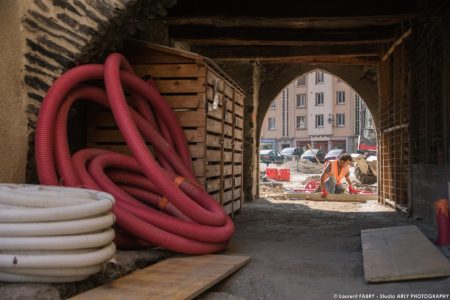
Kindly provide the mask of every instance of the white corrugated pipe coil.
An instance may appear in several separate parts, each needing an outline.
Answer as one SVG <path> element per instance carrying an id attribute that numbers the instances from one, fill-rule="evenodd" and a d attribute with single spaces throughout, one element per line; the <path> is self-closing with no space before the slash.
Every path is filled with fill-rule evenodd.
<path id="1" fill-rule="evenodd" d="M 7 282 L 67 282 L 80 281 L 102 270 L 104 264 L 114 257 L 116 249 L 113 242 L 114 236 L 114 230 L 110 227 L 114 224 L 115 218 L 111 211 L 114 201 L 114 197 L 107 193 L 92 190 L 50 186 L 7 184 L 0 184 L 0 281 Z"/>

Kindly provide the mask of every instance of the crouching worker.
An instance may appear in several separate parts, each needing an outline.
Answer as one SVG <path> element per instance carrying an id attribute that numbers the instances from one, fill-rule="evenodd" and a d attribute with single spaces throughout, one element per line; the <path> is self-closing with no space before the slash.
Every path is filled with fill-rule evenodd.
<path id="1" fill-rule="evenodd" d="M 321 176 L 321 193 L 323 198 L 327 198 L 327 194 L 337 194 L 344 193 L 345 189 L 341 181 L 345 176 L 350 194 L 357 192 L 353 189 L 352 184 L 349 178 L 349 166 L 352 161 L 352 158 L 350 154 L 342 154 L 338 160 L 332 160 L 328 161 Z"/>

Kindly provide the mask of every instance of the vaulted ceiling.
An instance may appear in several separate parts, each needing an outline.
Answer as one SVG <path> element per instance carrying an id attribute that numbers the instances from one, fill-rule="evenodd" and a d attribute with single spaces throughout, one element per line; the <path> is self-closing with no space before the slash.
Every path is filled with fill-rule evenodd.
<path id="1" fill-rule="evenodd" d="M 330 63 L 364 65 L 374 65 L 381 56 L 410 26 L 411 19 L 416 15 L 416 2 L 408 0 L 389 1 L 385 0 L 367 2 L 344 0 L 325 0 L 321 1 L 287 0 L 270 1 L 266 0 L 217 1 L 203 0 L 178 0 L 176 5 L 169 9 L 167 19 L 170 37 L 175 41 L 182 42 L 190 46 L 192 50 L 214 59 L 219 62 L 236 61 L 249 61 L 258 60 L 261 64 L 322 63 Z"/>

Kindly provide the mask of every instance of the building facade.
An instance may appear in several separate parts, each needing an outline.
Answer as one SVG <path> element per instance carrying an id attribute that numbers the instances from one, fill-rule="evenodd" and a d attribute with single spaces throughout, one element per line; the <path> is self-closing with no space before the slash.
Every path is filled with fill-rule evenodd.
<path id="1" fill-rule="evenodd" d="M 273 101 L 266 114 L 261 131 L 260 144 L 261 149 L 266 148 L 280 150 L 287 147 L 299 147 L 306 151 L 308 143 L 313 148 L 322 149 L 325 153 L 332 149 L 345 149 L 348 153 L 356 152 L 361 126 L 366 126 L 360 121 L 371 119 L 370 113 L 365 117 L 368 111 L 359 96 L 350 86 L 340 79 L 322 71 L 317 70 L 299 77 L 284 88 Z"/>

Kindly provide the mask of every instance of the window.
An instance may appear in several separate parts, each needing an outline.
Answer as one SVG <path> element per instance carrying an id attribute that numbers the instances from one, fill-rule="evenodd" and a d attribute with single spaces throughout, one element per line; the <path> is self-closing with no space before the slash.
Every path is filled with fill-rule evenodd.
<path id="1" fill-rule="evenodd" d="M 316 128 L 321 127 L 325 126 L 324 125 L 324 115 L 322 114 L 317 114 L 319 115 L 315 115 L 315 126 Z"/>
<path id="2" fill-rule="evenodd" d="M 306 77 L 307 76 L 304 75 L 300 76 L 297 80 L 297 86 L 302 86 L 306 85 Z"/>
<path id="3" fill-rule="evenodd" d="M 343 113 L 340 113 L 336 114 L 336 123 L 337 127 L 344 127 L 345 125 L 345 114 Z"/>
<path id="4" fill-rule="evenodd" d="M 301 108 L 302 106 L 302 108 L 306 107 L 306 94 L 297 94 L 296 97 L 296 104 L 297 108 Z"/>
<path id="5" fill-rule="evenodd" d="M 269 117 L 268 120 L 268 130 L 275 130 L 275 118 L 271 117 Z"/>
<path id="6" fill-rule="evenodd" d="M 316 84 L 320 83 L 324 83 L 324 73 L 320 71 L 317 71 L 316 74 Z"/>
<path id="7" fill-rule="evenodd" d="M 269 108 L 271 109 L 275 109 L 276 107 L 275 101 L 274 99 L 271 103 Z"/>
<path id="8" fill-rule="evenodd" d="M 306 129 L 306 116 L 297 116 L 296 119 L 296 128 L 299 129 Z"/>
<path id="9" fill-rule="evenodd" d="M 337 91 L 336 94 L 336 103 L 339 104 L 345 104 L 345 91 Z"/>
<path id="10" fill-rule="evenodd" d="M 321 105 L 325 104 L 324 103 L 324 93 L 322 92 L 318 93 L 316 93 L 315 96 L 315 104 L 316 106 Z"/>

